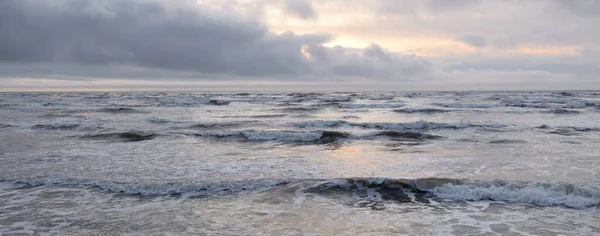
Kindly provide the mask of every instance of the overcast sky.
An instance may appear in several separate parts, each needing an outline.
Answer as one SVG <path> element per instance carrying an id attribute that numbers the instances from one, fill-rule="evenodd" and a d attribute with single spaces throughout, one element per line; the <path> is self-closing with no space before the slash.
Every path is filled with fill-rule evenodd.
<path id="1" fill-rule="evenodd" d="M 63 90 L 285 90 L 293 89 L 350 90 L 544 89 L 600 89 L 600 1 L 593 0 L 291 0 L 0 0 L 0 91 Z"/>

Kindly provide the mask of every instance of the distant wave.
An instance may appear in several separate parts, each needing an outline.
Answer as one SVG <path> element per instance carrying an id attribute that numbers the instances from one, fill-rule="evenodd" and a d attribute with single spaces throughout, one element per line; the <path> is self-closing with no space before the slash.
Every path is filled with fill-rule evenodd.
<path id="1" fill-rule="evenodd" d="M 420 120 L 420 121 L 401 123 L 379 122 L 367 122 L 363 123 L 340 120 L 316 120 L 314 121 L 303 121 L 290 123 L 294 126 L 301 128 L 314 127 L 318 128 L 329 127 L 343 127 L 341 126 L 358 127 L 371 129 L 390 130 L 423 130 L 446 129 L 461 129 L 473 127 L 478 127 L 501 128 L 505 125 L 495 124 L 479 124 L 457 123 L 449 123 L 431 122 Z"/>
<path id="2" fill-rule="evenodd" d="M 79 127 L 79 124 L 61 123 L 56 123 L 52 124 L 37 124 L 31 127 L 34 129 L 45 129 L 60 130 L 64 130 L 73 129 Z"/>
<path id="3" fill-rule="evenodd" d="M 106 191 L 136 195 L 154 196 L 193 193 L 209 195 L 228 193 L 236 193 L 276 187 L 285 187 L 292 184 L 303 184 L 307 193 L 318 194 L 326 196 L 333 193 L 338 194 L 352 194 L 358 191 L 371 189 L 380 192 L 383 199 L 402 202 L 415 202 L 410 195 L 417 195 L 422 199 L 417 202 L 428 203 L 428 199 L 440 199 L 460 201 L 476 201 L 487 200 L 511 203 L 522 203 L 540 206 L 563 206 L 573 208 L 583 208 L 600 206 L 600 186 L 592 184 L 579 184 L 521 181 L 506 181 L 502 180 L 482 181 L 463 179 L 432 178 L 414 179 L 397 179 L 368 177 L 363 178 L 306 179 L 262 179 L 232 182 L 190 182 L 155 184 L 127 183 L 99 180 L 64 178 L 27 178 L 7 179 L 0 181 L 33 186 L 54 185 L 84 188 L 96 188 Z"/>
<path id="4" fill-rule="evenodd" d="M 356 109 L 383 108 L 399 108 L 404 106 L 404 104 L 396 103 L 387 103 L 369 104 L 349 103 L 341 103 L 337 105 L 339 106 L 337 107 L 344 109 Z"/>
<path id="5" fill-rule="evenodd" d="M 430 105 L 433 105 L 448 108 L 492 108 L 499 107 L 502 105 L 498 104 L 486 104 L 482 103 L 480 104 L 460 103 L 433 103 Z"/>
<path id="6" fill-rule="evenodd" d="M 115 108 L 102 108 L 95 111 L 100 112 L 101 112 L 117 114 L 143 114 L 148 113 L 148 112 L 135 109 L 131 108 L 117 107 L 113 107 Z"/>
<path id="7" fill-rule="evenodd" d="M 405 113 L 409 114 L 416 113 L 429 113 L 427 114 L 436 113 L 443 113 L 455 111 L 455 110 L 446 109 L 432 108 L 401 108 L 403 109 L 398 109 L 394 110 L 394 112 L 401 113 Z"/>

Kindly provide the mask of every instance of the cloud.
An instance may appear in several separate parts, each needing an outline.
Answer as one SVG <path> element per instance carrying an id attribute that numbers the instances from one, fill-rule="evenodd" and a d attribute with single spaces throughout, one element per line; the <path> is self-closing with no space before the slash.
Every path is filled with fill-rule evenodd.
<path id="1" fill-rule="evenodd" d="M 580 78 L 594 79 L 599 72 L 600 31 L 594 29 L 600 22 L 598 3 L 592 0 L 573 1 L 561 0 L 544 1 L 412 0 L 330 0 L 324 1 L 302 0 L 66 0 L 0 0 L 0 87 L 7 86 L 9 80 L 13 87 L 19 87 L 18 79 L 29 79 L 29 85 L 40 79 L 75 82 L 118 80 L 152 81 L 157 88 L 159 81 L 185 83 L 229 81 L 233 83 L 267 81 L 274 84 L 284 82 L 344 83 L 349 84 L 359 83 L 387 88 L 387 84 L 401 84 L 414 89 L 433 84 L 443 89 L 453 83 L 479 85 L 487 88 L 501 84 L 507 77 L 516 78 L 510 82 L 529 81 L 530 85 L 556 83 L 564 84 Z M 413 52 L 417 55 L 398 52 Z"/>
<path id="2" fill-rule="evenodd" d="M 307 0 L 284 0 L 284 8 L 287 12 L 303 19 L 309 19 L 315 17 L 315 11 L 313 8 L 312 3 Z"/>
<path id="3" fill-rule="evenodd" d="M 396 73 L 410 73 L 426 70 L 421 67 L 420 58 L 411 57 L 405 58 L 394 56 L 377 46 L 365 49 L 364 53 L 350 53 L 354 49 L 326 48 L 320 46 L 331 40 L 331 35 L 315 33 L 298 35 L 292 32 L 277 34 L 271 32 L 260 22 L 253 18 L 247 18 L 230 9 L 209 7 L 192 1 L 96 0 L 0 0 L 0 61 L 4 70 L 2 77 L 17 76 L 88 77 L 152 78 L 153 73 L 166 77 L 191 78 L 222 78 L 228 75 L 232 77 L 268 77 L 280 79 L 295 78 L 307 78 L 314 74 L 382 78 L 389 78 Z M 328 54 L 326 64 L 317 64 L 302 49 L 319 47 Z M 307 10 L 305 3 L 287 1 L 288 6 L 303 16 L 314 16 L 312 10 Z M 390 56 L 390 61 L 381 58 Z"/>
<path id="4" fill-rule="evenodd" d="M 486 43 L 485 39 L 479 36 L 471 35 L 463 35 L 465 36 L 458 37 L 457 40 L 470 46 L 477 48 L 484 48 L 486 44 Z"/>

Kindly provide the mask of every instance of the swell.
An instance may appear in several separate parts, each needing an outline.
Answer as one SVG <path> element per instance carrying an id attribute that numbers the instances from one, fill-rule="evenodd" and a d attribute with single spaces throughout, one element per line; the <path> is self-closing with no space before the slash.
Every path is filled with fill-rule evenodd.
<path id="1" fill-rule="evenodd" d="M 352 122 L 341 120 L 317 120 L 315 121 L 305 121 L 290 123 L 294 126 L 301 128 L 314 127 L 312 128 L 335 127 L 357 127 L 370 129 L 391 130 L 423 130 L 446 129 L 462 129 L 474 127 L 493 128 L 501 128 L 505 125 L 495 124 L 481 124 L 459 123 L 451 123 L 431 122 L 420 120 L 420 121 L 400 123 L 382 122 L 365 122 L 367 123 Z"/>
<path id="2" fill-rule="evenodd" d="M 153 196 L 176 195 L 186 193 L 196 193 L 204 195 L 212 195 L 261 190 L 278 187 L 303 186 L 302 191 L 306 193 L 330 196 L 340 194 L 354 194 L 358 191 L 378 191 L 384 200 L 391 200 L 401 202 L 415 202 L 410 195 L 422 198 L 416 202 L 427 203 L 431 200 L 439 199 L 453 201 L 479 201 L 486 200 L 510 203 L 521 203 L 539 206 L 562 206 L 572 208 L 581 208 L 596 207 L 600 205 L 600 186 L 593 184 L 579 184 L 524 181 L 506 181 L 502 180 L 484 181 L 462 179 L 440 178 L 400 179 L 365 177 L 355 178 L 305 179 L 258 179 L 243 181 L 219 182 L 192 182 L 144 184 L 140 183 L 126 183 L 103 180 L 99 180 L 68 178 L 25 178 L 0 180 L 0 182 L 9 182 L 17 185 L 40 186 L 57 185 L 76 188 L 93 188 L 111 192 L 134 195 Z"/>
<path id="3" fill-rule="evenodd" d="M 250 130 L 244 130 L 240 131 L 233 131 L 229 132 L 221 131 L 212 132 L 194 133 L 192 135 L 204 137 L 229 138 L 241 138 L 245 140 L 256 141 L 271 141 L 294 142 L 309 142 L 330 143 L 342 139 L 350 137 L 350 134 L 342 132 L 332 131 L 308 131 L 304 132 L 300 131 L 272 131 Z"/>
<path id="4" fill-rule="evenodd" d="M 131 131 L 129 132 L 119 132 L 109 133 L 91 134 L 85 135 L 80 138 L 86 139 L 95 140 L 109 141 L 122 142 L 136 142 L 154 139 L 156 136 L 156 134 L 152 134 Z"/>

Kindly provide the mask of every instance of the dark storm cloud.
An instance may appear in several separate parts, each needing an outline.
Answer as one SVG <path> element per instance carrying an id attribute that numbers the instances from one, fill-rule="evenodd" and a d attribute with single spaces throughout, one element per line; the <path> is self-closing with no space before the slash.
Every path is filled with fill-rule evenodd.
<path id="1" fill-rule="evenodd" d="M 304 58 L 299 49 L 305 44 L 320 44 L 329 40 L 327 35 L 314 35 L 300 36 L 292 34 L 276 35 L 268 33 L 266 28 L 257 22 L 234 15 L 219 15 L 227 12 L 202 9 L 170 8 L 161 2 L 130 0 L 89 1 L 75 0 L 43 1 L 32 0 L 2 0 L 0 4 L 0 62 L 11 63 L 49 62 L 94 65 L 128 64 L 137 66 L 173 70 L 189 70 L 207 73 L 224 73 L 256 75 L 285 74 L 301 73 L 307 69 Z"/>
<path id="2" fill-rule="evenodd" d="M 317 58 L 303 49 L 319 47 L 332 39 L 328 34 L 309 34 L 299 35 L 292 32 L 274 34 L 255 17 L 245 17 L 232 9 L 199 4 L 195 1 L 135 0 L 1 0 L 0 5 L 0 63 L 4 69 L 0 77 L 55 76 L 108 77 L 117 76 L 149 78 L 151 73 L 159 71 L 162 78 L 184 74 L 186 78 L 194 77 L 201 78 L 212 77 L 204 75 L 223 75 L 260 77 L 268 76 L 284 79 L 294 77 L 307 78 L 311 75 L 378 76 L 388 77 L 406 66 L 396 63 L 408 63 L 409 67 L 414 66 L 413 61 L 373 59 L 372 53 L 391 54 L 378 47 L 379 52 L 370 52 L 371 48 L 363 53 L 352 53 L 351 49 L 338 48 L 336 53 L 329 48 L 321 48 L 328 56 L 327 63 L 317 64 L 312 58 Z M 304 18 L 314 17 L 312 6 L 307 1 L 286 1 L 287 9 Z"/>

